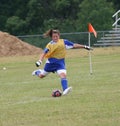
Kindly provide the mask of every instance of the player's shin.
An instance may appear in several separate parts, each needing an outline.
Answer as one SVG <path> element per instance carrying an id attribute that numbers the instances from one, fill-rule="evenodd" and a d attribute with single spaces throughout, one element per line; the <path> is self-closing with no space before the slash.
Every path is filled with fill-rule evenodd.
<path id="1" fill-rule="evenodd" d="M 68 82 L 66 78 L 61 78 L 61 84 L 63 91 L 68 88 Z"/>

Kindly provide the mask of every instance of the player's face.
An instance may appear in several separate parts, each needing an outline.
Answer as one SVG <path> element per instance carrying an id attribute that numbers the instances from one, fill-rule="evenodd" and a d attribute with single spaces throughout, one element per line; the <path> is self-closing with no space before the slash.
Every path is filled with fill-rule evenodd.
<path id="1" fill-rule="evenodd" d="M 55 43 L 56 42 L 59 40 L 60 36 L 58 33 L 53 33 L 52 35 L 52 39 Z"/>

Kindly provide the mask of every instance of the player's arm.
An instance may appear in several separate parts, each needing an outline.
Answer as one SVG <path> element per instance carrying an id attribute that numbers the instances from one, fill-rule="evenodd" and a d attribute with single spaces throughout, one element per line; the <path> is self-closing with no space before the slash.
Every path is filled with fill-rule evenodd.
<path id="1" fill-rule="evenodd" d="M 74 48 L 72 49 L 83 48 L 88 50 L 92 50 L 91 49 L 89 46 L 83 45 L 76 43 L 71 42 L 67 40 L 64 40 L 64 42 L 66 46 L 67 49 Z"/>
<path id="2" fill-rule="evenodd" d="M 73 47 L 73 48 L 77 48 L 75 49 L 79 48 L 83 48 L 87 50 L 92 50 L 92 48 L 86 45 L 83 45 L 75 43 Z"/>
<path id="3" fill-rule="evenodd" d="M 81 45 L 81 44 L 74 43 L 73 48 L 85 48 L 85 45 Z"/>
<path id="4" fill-rule="evenodd" d="M 42 61 L 43 61 L 46 54 L 47 53 L 49 52 L 49 49 L 45 48 L 43 52 L 40 56 L 39 60 L 35 63 L 38 68 L 42 63 Z"/>

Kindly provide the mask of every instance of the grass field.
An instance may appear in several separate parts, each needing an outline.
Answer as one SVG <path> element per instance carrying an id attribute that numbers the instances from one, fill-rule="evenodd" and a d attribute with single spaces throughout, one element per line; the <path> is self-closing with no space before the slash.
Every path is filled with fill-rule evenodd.
<path id="1" fill-rule="evenodd" d="M 51 74 L 45 78 L 41 80 L 39 78 L 31 76 L 31 72 L 36 68 L 34 62 L 38 59 L 39 55 L 38 56 L 10 57 L 4 57 L 0 58 L 0 126 L 120 126 L 120 47 L 116 48 L 101 48 L 95 49 L 92 53 L 92 57 L 93 73 L 91 76 L 89 73 L 89 67 L 88 52 L 85 50 L 69 50 L 67 54 L 66 63 L 67 67 L 69 84 L 73 87 L 73 91 L 69 95 L 56 98 L 51 97 L 51 94 L 54 89 L 61 89 L 60 80 L 56 74 Z M 6 67 L 6 70 L 3 70 L 3 67 Z"/>

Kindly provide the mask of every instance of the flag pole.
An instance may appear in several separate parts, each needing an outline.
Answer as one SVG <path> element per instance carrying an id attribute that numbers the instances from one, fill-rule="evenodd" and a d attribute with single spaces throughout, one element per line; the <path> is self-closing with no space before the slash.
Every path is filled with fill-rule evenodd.
<path id="1" fill-rule="evenodd" d="M 92 61 L 91 54 L 91 50 L 89 50 L 89 61 L 90 73 L 91 75 L 93 73 L 92 68 Z M 91 35 L 90 37 L 90 32 L 88 32 L 88 42 L 89 48 L 91 46 L 90 41 Z"/>

